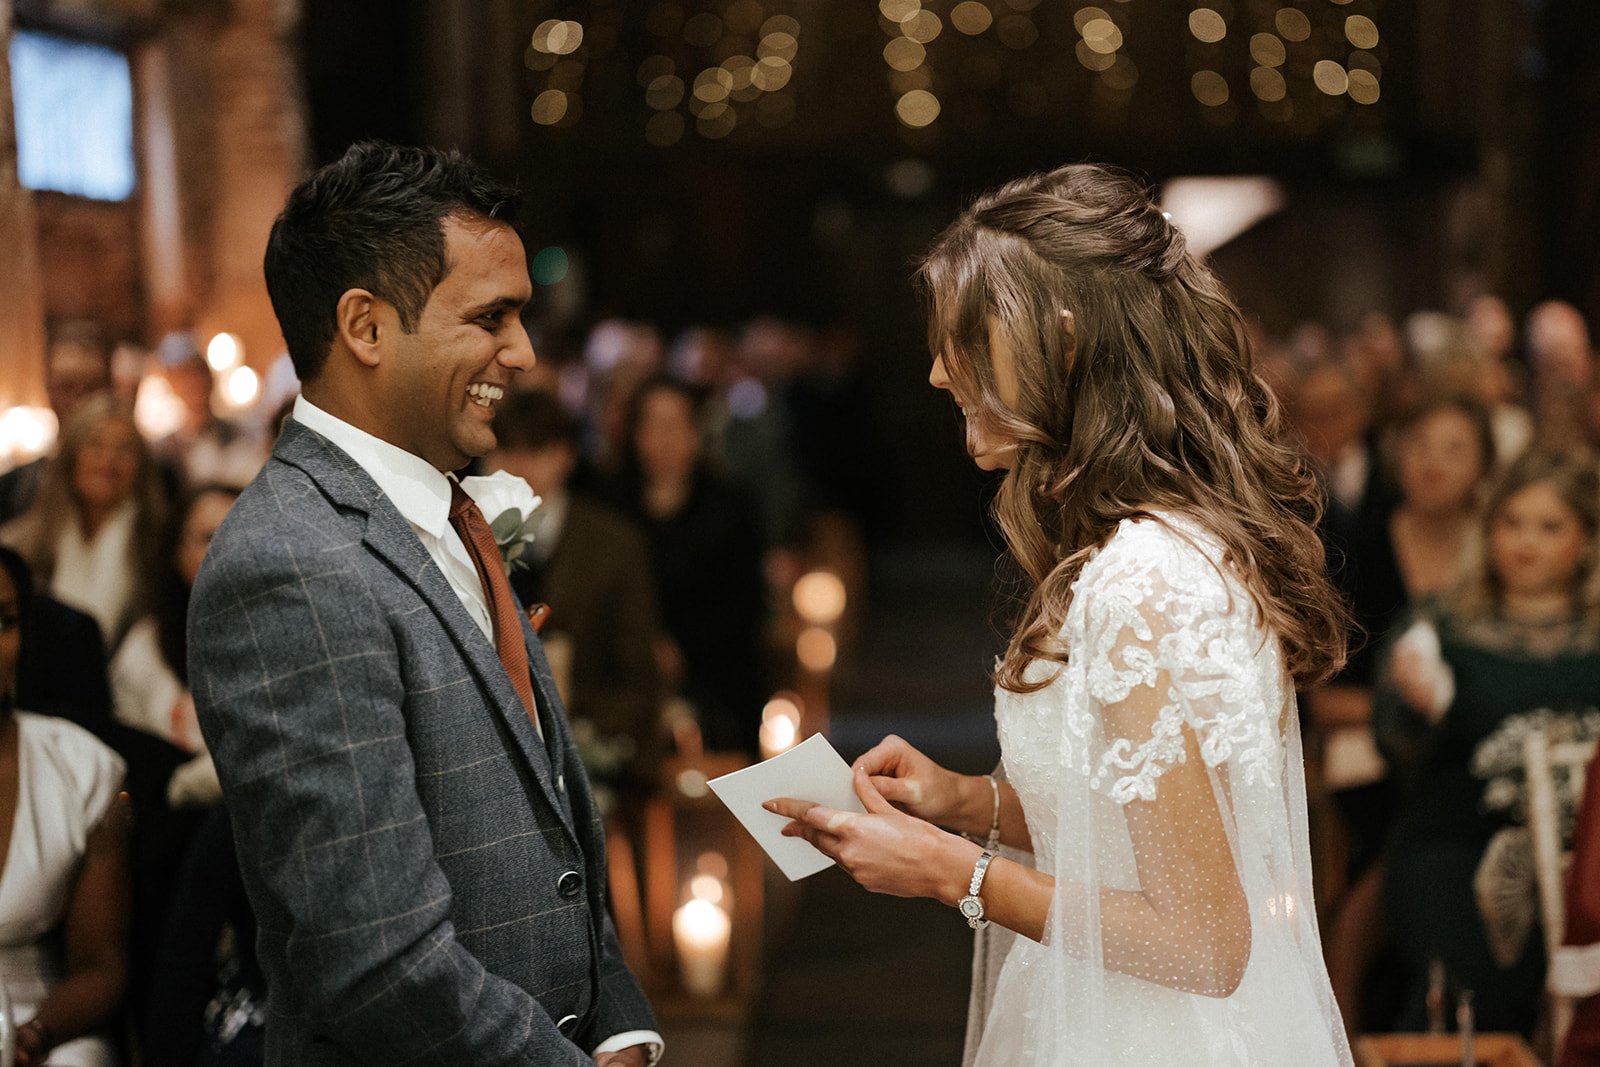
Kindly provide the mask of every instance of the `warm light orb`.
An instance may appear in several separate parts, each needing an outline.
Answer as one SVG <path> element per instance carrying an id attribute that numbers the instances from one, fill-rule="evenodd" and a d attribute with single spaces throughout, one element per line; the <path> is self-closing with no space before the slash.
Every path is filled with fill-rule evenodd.
<path id="1" fill-rule="evenodd" d="M 725 896 L 725 889 L 721 879 L 709 873 L 702 873 L 694 876 L 690 883 L 689 890 L 692 899 L 708 901 L 713 904 L 721 904 Z"/>
<path id="2" fill-rule="evenodd" d="M 214 372 L 222 373 L 238 365 L 242 359 L 242 346 L 238 338 L 233 334 L 222 332 L 212 337 L 207 346 L 206 355 L 207 363 Z"/>
<path id="3" fill-rule="evenodd" d="M 925 45 L 937 38 L 942 31 L 942 22 L 932 11 L 919 10 L 901 22 L 901 31 L 903 35 Z"/>
<path id="4" fill-rule="evenodd" d="M 1202 70 L 1195 73 L 1191 79 L 1191 88 L 1194 95 L 1201 104 L 1210 107 L 1222 106 L 1229 98 L 1229 88 L 1226 80 L 1220 73 L 1210 70 Z"/>
<path id="5" fill-rule="evenodd" d="M 1257 67 L 1252 70 L 1249 78 L 1252 91 L 1257 98 L 1265 102 L 1275 102 L 1283 99 L 1287 93 L 1287 85 L 1281 73 L 1272 67 Z"/>
<path id="6" fill-rule="evenodd" d="M 757 49 L 757 58 L 775 57 L 791 63 L 798 53 L 798 40 L 794 35 L 783 32 L 774 32 L 762 37 Z"/>
<path id="7" fill-rule="evenodd" d="M 1270 67 L 1282 66 L 1286 59 L 1286 49 L 1283 41 L 1275 35 L 1268 33 L 1257 33 L 1251 37 L 1249 46 L 1252 58 L 1260 65 Z"/>
<path id="8" fill-rule="evenodd" d="M 798 729 L 794 721 L 786 716 L 778 715 L 764 721 L 759 732 L 759 742 L 762 758 L 770 758 L 791 749 L 798 739 Z"/>
<path id="9" fill-rule="evenodd" d="M 826 626 L 837 622 L 844 613 L 847 601 L 845 585 L 838 575 L 828 571 L 819 570 L 806 573 L 795 583 L 792 598 L 796 610 L 809 624 Z"/>
<path id="10" fill-rule="evenodd" d="M 1288 41 L 1299 42 L 1308 39 L 1312 30 L 1309 18 L 1297 8 L 1286 7 L 1277 11 L 1274 21 L 1279 34 Z"/>
<path id="11" fill-rule="evenodd" d="M 236 408 L 244 408 L 255 402 L 260 394 L 260 379 L 256 372 L 248 367 L 241 366 L 232 371 L 225 379 L 224 392 L 229 403 Z"/>
<path id="12" fill-rule="evenodd" d="M 993 14 L 987 5 L 976 0 L 963 0 L 950 11 L 950 21 L 959 32 L 971 36 L 979 35 L 986 31 L 993 23 Z"/>
<path id="13" fill-rule="evenodd" d="M 1098 18 L 1088 21 L 1082 28 L 1083 41 L 1088 48 L 1097 53 L 1108 55 L 1115 53 L 1123 45 L 1123 36 L 1119 28 L 1107 18 Z"/>
<path id="14" fill-rule="evenodd" d="M 901 72 L 914 70 L 922 65 L 926 56 L 926 50 L 922 44 L 910 38 L 902 36 L 890 40 L 885 46 L 883 53 L 884 60 L 893 69 Z"/>
<path id="15" fill-rule="evenodd" d="M 1345 33 L 1349 42 L 1358 49 L 1371 49 L 1376 47 L 1380 38 L 1378 29 L 1373 20 L 1365 16 L 1356 15 L 1347 18 L 1345 24 Z"/>
<path id="16" fill-rule="evenodd" d="M 916 89 L 903 94 L 896 105 L 896 114 L 900 121 L 908 127 L 919 128 L 928 126 L 938 118 L 941 110 L 940 100 L 931 92 L 924 89 Z"/>
<path id="17" fill-rule="evenodd" d="M 159 440 L 175 432 L 182 427 L 187 418 L 187 408 L 163 375 L 151 374 L 143 379 L 136 393 L 134 413 L 135 423 L 146 438 L 153 441 Z"/>
<path id="18" fill-rule="evenodd" d="M 797 640 L 796 650 L 798 659 L 801 665 L 812 672 L 820 673 L 830 670 L 837 660 L 837 643 L 833 635 L 823 628 L 812 626 L 803 631 Z"/>
<path id="19" fill-rule="evenodd" d="M 1368 70 L 1357 69 L 1349 71 L 1347 93 L 1356 104 L 1369 105 L 1377 103 L 1381 96 L 1380 84 L 1377 76 Z"/>
<path id="20" fill-rule="evenodd" d="M 1215 43 L 1220 41 L 1227 35 L 1227 24 L 1224 16 L 1214 9 L 1202 7 L 1192 11 L 1189 16 L 1188 23 L 1190 31 L 1197 40 L 1206 43 Z"/>
<path id="21" fill-rule="evenodd" d="M 542 92 L 536 97 L 530 110 L 533 121 L 541 125 L 551 126 L 557 124 L 566 116 L 569 104 L 567 93 L 557 89 L 549 89 Z"/>
<path id="22" fill-rule="evenodd" d="M 1343 95 L 1348 89 L 1349 79 L 1345 68 L 1335 61 L 1329 60 L 1318 61 L 1313 69 L 1313 80 L 1319 90 L 1330 96 Z"/>
<path id="23" fill-rule="evenodd" d="M 56 415 L 47 407 L 19 406 L 10 408 L 0 415 L 0 468 L 29 462 L 44 454 L 55 440 L 58 429 Z"/>

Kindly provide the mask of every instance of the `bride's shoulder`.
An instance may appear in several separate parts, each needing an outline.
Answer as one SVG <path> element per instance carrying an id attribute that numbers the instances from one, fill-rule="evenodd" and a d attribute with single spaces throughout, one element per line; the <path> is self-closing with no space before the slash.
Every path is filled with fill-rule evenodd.
<path id="1" fill-rule="evenodd" d="M 1124 519 L 1084 566 L 1079 585 L 1086 588 L 1123 585 L 1132 582 L 1142 585 L 1151 581 L 1190 588 L 1214 586 L 1220 589 L 1227 584 L 1226 571 L 1222 564 L 1223 552 L 1216 538 L 1198 522 L 1183 515 L 1163 512 L 1148 516 Z"/>

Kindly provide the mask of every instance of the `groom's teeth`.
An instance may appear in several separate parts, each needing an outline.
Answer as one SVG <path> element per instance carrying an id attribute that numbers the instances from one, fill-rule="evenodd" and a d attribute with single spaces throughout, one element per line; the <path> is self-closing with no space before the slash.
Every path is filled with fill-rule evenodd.
<path id="1" fill-rule="evenodd" d="M 503 397 L 504 393 L 503 388 L 487 383 L 476 383 L 468 387 L 468 394 L 481 406 L 489 406 L 492 402 L 497 401 Z"/>

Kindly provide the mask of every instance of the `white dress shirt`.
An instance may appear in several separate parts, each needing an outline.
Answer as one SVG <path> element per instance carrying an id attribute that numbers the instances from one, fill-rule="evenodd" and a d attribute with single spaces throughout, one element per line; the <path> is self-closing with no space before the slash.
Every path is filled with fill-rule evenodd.
<path id="1" fill-rule="evenodd" d="M 493 647 L 494 627 L 486 596 L 473 559 L 449 520 L 452 479 L 422 458 L 366 432 L 322 410 L 302 395 L 295 401 L 292 418 L 346 452 L 370 476 L 405 519 Z M 665 1044 L 659 1033 L 640 1029 L 616 1035 L 596 1046 L 594 1054 L 618 1051 L 638 1045 L 649 1045 L 648 1060 L 652 1065 L 658 1061 Z M 542 732 L 537 716 L 533 716 L 535 728 Z"/>

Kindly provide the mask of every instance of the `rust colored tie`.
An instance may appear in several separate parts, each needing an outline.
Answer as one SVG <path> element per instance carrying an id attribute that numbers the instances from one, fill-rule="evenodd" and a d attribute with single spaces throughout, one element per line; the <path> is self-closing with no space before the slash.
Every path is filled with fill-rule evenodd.
<path id="1" fill-rule="evenodd" d="M 505 572 L 499 547 L 490 528 L 481 511 L 457 482 L 451 480 L 452 500 L 448 519 L 459 535 L 473 560 L 486 596 L 493 625 L 495 643 L 501 662 L 538 732 L 543 736 L 538 722 L 528 657 L 515 600 Z"/>

